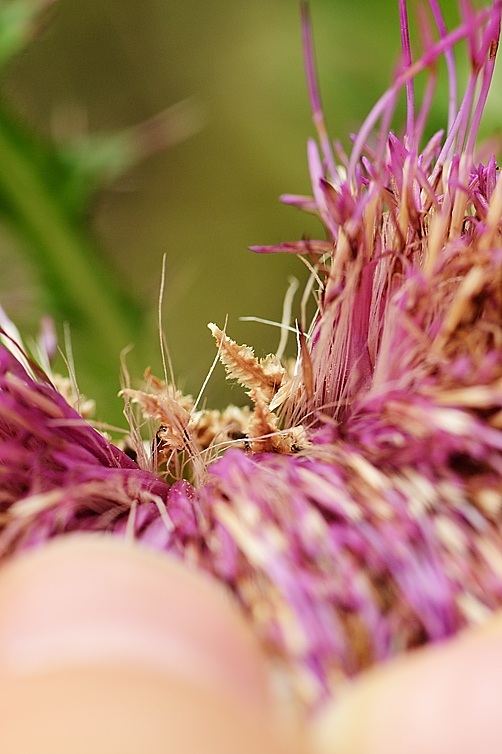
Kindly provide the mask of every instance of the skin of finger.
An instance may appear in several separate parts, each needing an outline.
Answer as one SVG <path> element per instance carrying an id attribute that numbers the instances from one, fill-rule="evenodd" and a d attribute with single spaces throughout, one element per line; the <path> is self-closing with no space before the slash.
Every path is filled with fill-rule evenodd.
<path id="1" fill-rule="evenodd" d="M 102 666 L 137 667 L 165 673 L 229 696 L 252 710 L 267 714 L 270 707 L 269 679 L 263 655 L 242 616 L 223 589 L 207 576 L 191 571 L 173 558 L 120 540 L 96 535 L 75 535 L 55 540 L 44 548 L 15 558 L 0 569 L 0 674 L 28 675 L 47 669 L 97 663 Z"/>
<path id="2" fill-rule="evenodd" d="M 470 754 L 475 751 L 491 754 L 500 753 L 502 737 L 502 716 L 500 712 L 500 697 L 502 685 L 502 632 L 493 627 L 445 644 L 420 650 L 400 660 L 369 672 L 341 694 L 341 698 L 322 713 L 313 728 L 314 750 L 320 754 L 382 754 Z"/>
<path id="3" fill-rule="evenodd" d="M 262 716 L 250 712 L 224 695 L 214 693 L 179 679 L 156 673 L 150 669 L 82 667 L 50 670 L 24 676 L 0 677 L 0 707 L 1 711 L 0 750 L 3 754 L 86 754 L 92 752 L 108 754 L 219 754 L 294 754 L 293 749 L 284 747 Z"/>

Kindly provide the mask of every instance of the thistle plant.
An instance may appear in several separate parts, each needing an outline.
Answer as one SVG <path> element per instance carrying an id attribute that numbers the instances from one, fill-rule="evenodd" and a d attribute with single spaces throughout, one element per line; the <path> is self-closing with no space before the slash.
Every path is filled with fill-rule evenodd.
<path id="1" fill-rule="evenodd" d="M 308 158 L 313 197 L 285 195 L 282 201 L 318 215 L 325 229 L 325 237 L 254 249 L 261 253 L 279 252 L 302 255 L 312 272 L 295 329 L 299 354 L 292 364 L 273 355 L 259 361 L 248 346 L 237 345 L 223 329 L 210 325 L 226 372 L 247 390 L 253 407 L 215 412 L 198 408 L 199 401 L 180 394 L 171 382 L 147 374 L 144 389 L 123 388 L 135 461 L 92 428 L 57 390 L 46 359 L 44 371 L 27 356 L 15 335 L 4 332 L 0 363 L 0 553 L 1 557 L 71 531 L 98 531 L 134 538 L 211 573 L 230 589 L 273 661 L 283 666 L 298 698 L 310 710 L 332 695 L 343 681 L 371 665 L 429 642 L 440 641 L 484 620 L 502 605 L 502 187 L 494 154 L 481 163 L 476 151 L 477 135 L 494 68 L 500 31 L 502 1 L 478 10 L 462 0 L 458 28 L 447 31 L 437 0 L 419 17 L 423 51 L 412 57 L 405 0 L 399 0 L 403 58 L 390 86 L 371 111 L 347 154 L 328 137 L 318 90 L 307 7 L 301 6 L 308 89 L 318 141 L 308 141 Z M 427 118 L 433 100 L 441 57 L 445 57 L 449 84 L 447 128 L 426 139 Z M 471 67 L 464 93 L 459 100 L 454 46 L 463 41 Z M 403 91 L 408 109 L 402 138 L 391 130 L 395 106 Z M 145 449 L 135 404 L 153 429 L 151 446 Z M 426 78 L 421 101 L 416 103 L 414 81 L 422 72 Z M 317 312 L 308 324 L 305 301 L 312 294 Z"/>

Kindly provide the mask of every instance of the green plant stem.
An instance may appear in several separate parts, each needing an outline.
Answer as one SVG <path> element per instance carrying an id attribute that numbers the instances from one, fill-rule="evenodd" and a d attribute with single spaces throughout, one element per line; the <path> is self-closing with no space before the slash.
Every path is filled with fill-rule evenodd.
<path id="1" fill-rule="evenodd" d="M 140 324 L 138 307 L 119 290 L 115 280 L 81 230 L 72 227 L 63 210 L 32 168 L 29 158 L 21 153 L 0 121 L 0 194 L 18 222 L 21 231 L 33 246 L 40 268 L 51 284 L 51 288 L 57 286 L 56 300 L 60 309 L 66 309 L 66 314 L 84 318 L 86 322 L 100 337 L 105 345 L 116 347 L 118 339 L 124 347 L 137 332 Z"/>
<path id="2" fill-rule="evenodd" d="M 100 403 L 104 403 L 106 391 L 112 399 L 111 386 L 117 387 L 119 368 L 119 354 L 126 346 L 145 343 L 145 328 L 144 319 L 137 303 L 121 289 L 117 280 L 86 234 L 84 221 L 70 213 L 51 182 L 51 177 L 36 160 L 6 118 L 0 113 L 0 203 L 6 218 L 29 244 L 31 255 L 37 265 L 51 298 L 51 313 L 71 324 L 72 339 L 80 344 L 79 351 L 85 353 L 83 360 L 76 354 L 78 363 L 85 363 L 84 370 L 77 368 L 79 379 Z M 135 348 L 128 360 L 132 373 L 137 374 L 146 364 L 140 364 L 140 355 Z M 114 404 L 107 418 L 114 421 L 118 420 L 120 405 Z"/>

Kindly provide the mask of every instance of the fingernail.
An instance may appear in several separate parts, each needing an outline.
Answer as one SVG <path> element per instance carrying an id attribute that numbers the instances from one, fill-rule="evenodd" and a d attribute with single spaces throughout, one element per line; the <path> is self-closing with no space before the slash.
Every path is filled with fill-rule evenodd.
<path id="1" fill-rule="evenodd" d="M 93 664 L 148 668 L 227 694 L 258 710 L 269 707 L 268 679 L 264 660 L 243 619 L 222 588 L 206 576 L 190 570 L 172 557 L 105 536 L 75 535 L 54 540 L 42 549 L 18 556 L 0 569 L 0 672 L 27 674 L 62 667 Z"/>

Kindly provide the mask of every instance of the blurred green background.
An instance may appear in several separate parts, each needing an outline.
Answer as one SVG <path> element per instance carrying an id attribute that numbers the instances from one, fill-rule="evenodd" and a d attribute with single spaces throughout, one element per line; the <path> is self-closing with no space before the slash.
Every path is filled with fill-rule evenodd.
<path id="1" fill-rule="evenodd" d="M 177 379 L 187 392 L 197 393 L 215 355 L 215 346 L 205 324 L 212 320 L 222 327 L 228 314 L 228 335 L 254 346 L 259 356 L 276 349 L 280 331 L 261 324 L 239 321 L 240 315 L 279 320 L 289 275 L 306 278 L 306 270 L 298 259 L 282 256 L 259 256 L 246 249 L 251 244 L 269 244 L 323 234 L 316 220 L 277 202 L 281 193 L 310 193 L 305 147 L 307 138 L 314 134 L 304 80 L 297 0 L 183 0 L 59 0 L 48 13 L 46 30 L 10 64 L 3 82 L 3 98 L 19 119 L 47 138 L 70 139 L 83 132 L 109 132 L 139 123 L 181 100 L 192 98 L 196 133 L 135 166 L 97 197 L 88 213 L 89 229 L 118 280 L 144 310 L 146 323 L 129 363 L 136 381 L 147 364 L 161 372 L 156 321 L 162 256 L 166 254 L 166 283 L 162 320 Z M 355 131 L 388 82 L 400 48 L 398 0 L 310 0 L 321 85 L 330 134 L 348 146 L 350 132 Z M 41 314 L 51 307 L 40 273 L 11 229 L 1 228 L 0 301 L 23 332 L 35 332 Z M 118 422 L 119 352 L 127 344 L 117 339 L 116 349 L 106 348 L 105 369 L 94 366 L 98 335 L 70 321 L 79 388 L 97 399 L 99 416 Z M 222 369 L 217 369 L 206 392 L 209 406 L 245 400 L 240 390 L 225 383 Z M 435 105 L 433 127 L 442 127 L 446 106 Z M 441 3 L 448 21 L 455 21 L 454 0 Z"/>

